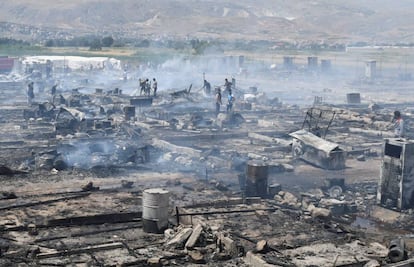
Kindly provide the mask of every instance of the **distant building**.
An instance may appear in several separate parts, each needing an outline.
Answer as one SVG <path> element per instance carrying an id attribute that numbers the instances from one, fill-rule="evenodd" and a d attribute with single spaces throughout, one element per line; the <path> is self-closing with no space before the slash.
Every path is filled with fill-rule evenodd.
<path id="1" fill-rule="evenodd" d="M 0 73 L 10 73 L 13 69 L 15 60 L 14 58 L 4 57 L 0 57 Z"/>
<path id="2" fill-rule="evenodd" d="M 107 69 L 114 69 L 121 70 L 122 66 L 120 60 L 112 58 L 104 57 L 91 57 L 69 56 L 34 56 L 30 57 L 23 58 L 22 65 L 27 69 L 39 69 L 41 72 L 46 74 L 51 72 L 53 67 L 53 71 L 60 70 L 66 71 L 69 70 L 84 70 Z M 31 73 L 30 71 L 27 72 Z"/>
<path id="3" fill-rule="evenodd" d="M 376 61 L 372 61 L 374 60 L 365 62 L 365 76 L 366 78 L 372 80 L 370 79 L 375 79 L 377 74 L 376 73 Z"/>

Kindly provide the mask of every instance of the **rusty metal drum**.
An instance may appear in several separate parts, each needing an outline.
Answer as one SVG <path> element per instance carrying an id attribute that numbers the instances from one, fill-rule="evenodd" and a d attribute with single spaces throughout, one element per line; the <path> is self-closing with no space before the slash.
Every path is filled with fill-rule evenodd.
<path id="1" fill-rule="evenodd" d="M 248 161 L 246 168 L 246 181 L 245 192 L 246 196 L 251 197 L 255 196 L 262 197 L 267 197 L 268 179 L 268 165 L 262 161 Z"/>

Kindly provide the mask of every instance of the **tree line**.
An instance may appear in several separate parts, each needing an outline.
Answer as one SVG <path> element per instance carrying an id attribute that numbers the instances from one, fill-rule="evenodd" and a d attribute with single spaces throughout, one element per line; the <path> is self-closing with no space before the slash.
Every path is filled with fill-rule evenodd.
<path id="1" fill-rule="evenodd" d="M 114 41 L 116 41 L 112 38 L 114 37 L 108 36 L 101 38 L 94 36 L 83 36 L 79 37 L 75 37 L 71 39 L 50 39 L 46 41 L 44 45 L 47 47 L 89 47 L 89 49 L 95 51 L 102 50 L 103 47 L 110 47 L 114 45 Z"/>

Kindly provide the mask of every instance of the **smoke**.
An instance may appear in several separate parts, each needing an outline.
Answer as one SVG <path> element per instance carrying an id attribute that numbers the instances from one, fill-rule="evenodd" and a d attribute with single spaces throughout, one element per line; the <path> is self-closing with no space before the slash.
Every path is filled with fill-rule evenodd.
<path id="1" fill-rule="evenodd" d="M 312 69 L 308 66 L 307 57 L 312 55 L 302 51 L 293 52 L 293 66 L 286 68 L 283 61 L 283 54 L 279 55 L 274 51 L 270 50 L 271 56 L 257 54 L 248 56 L 241 55 L 227 55 L 223 52 L 212 54 L 179 56 L 175 55 L 159 64 L 148 62 L 137 65 L 121 63 L 119 68 L 103 68 L 91 70 L 87 69 L 68 72 L 58 71 L 53 73 L 54 82 L 58 83 L 58 91 L 67 94 L 78 87 L 81 93 L 94 93 L 97 88 L 103 89 L 104 92 L 118 88 L 125 94 L 132 94 L 139 89 L 138 78 L 151 80 L 156 77 L 158 84 L 158 90 L 159 94 L 189 89 L 192 85 L 192 92 L 200 92 L 204 79 L 209 80 L 213 91 L 215 86 L 223 86 L 225 78 L 236 78 L 236 89 L 247 89 L 252 86 L 257 87 L 259 92 L 264 92 L 270 98 L 279 98 L 283 103 L 305 105 L 312 105 L 315 97 L 322 97 L 325 102 L 335 104 L 346 104 L 346 94 L 350 91 L 358 91 L 359 83 L 364 76 L 365 70 L 364 61 L 370 58 L 376 60 L 382 76 L 389 75 L 398 76 L 399 73 L 411 71 L 411 65 L 404 64 L 403 56 L 409 52 L 375 48 L 351 49 L 342 52 L 328 53 L 321 52 L 317 67 Z M 213 108 L 209 102 L 195 103 L 188 101 L 176 101 L 176 108 L 182 109 L 194 107 L 208 109 Z M 40 89 L 40 83 L 35 85 L 36 101 L 43 101 L 47 99 L 51 84 L 45 83 L 44 94 L 37 94 Z M 332 64 L 331 69 L 326 71 L 322 70 L 321 59 L 329 59 Z M 0 80 L 16 82 L 19 78 L 17 74 L 2 76 Z M 25 101 L 24 84 L 19 88 L 22 93 L 22 100 Z M 385 58 L 389 54 L 396 54 L 398 58 Z M 390 72 L 391 63 L 395 69 Z M 375 94 L 369 98 L 375 101 Z M 15 98 L 7 98 L 3 101 L 8 101 Z"/>
<path id="2" fill-rule="evenodd" d="M 200 56 L 188 58 L 183 56 L 181 57 L 177 56 L 162 63 L 155 68 L 151 68 L 144 70 L 140 75 L 144 77 L 156 77 L 158 81 L 158 85 L 165 89 L 183 89 L 187 88 L 193 83 L 193 89 L 200 88 L 203 84 L 203 80 L 204 78 L 208 79 L 210 75 L 220 74 L 224 77 L 231 77 L 232 73 L 236 72 L 239 67 L 230 60 L 236 61 L 231 57 L 224 57 L 226 56 L 216 57 Z"/>
<path id="3" fill-rule="evenodd" d="M 57 151 L 62 157 L 67 166 L 83 169 L 90 169 L 94 167 L 101 166 L 106 167 L 118 165 L 132 164 L 143 163 L 145 155 L 142 152 L 139 147 L 128 145 L 127 142 L 110 140 L 78 140 L 65 144 L 58 145 Z"/>

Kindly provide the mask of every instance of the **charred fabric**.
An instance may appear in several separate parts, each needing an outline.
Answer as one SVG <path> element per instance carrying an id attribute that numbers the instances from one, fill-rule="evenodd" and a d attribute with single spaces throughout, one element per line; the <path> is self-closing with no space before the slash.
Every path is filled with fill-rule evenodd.
<path id="1" fill-rule="evenodd" d="M 407 139 L 395 138 L 388 129 L 391 112 L 397 108 L 405 114 L 409 114 L 407 106 L 329 105 L 316 101 L 311 108 L 303 108 L 268 98 L 258 87 L 241 88 L 234 81 L 230 92 L 223 93 L 223 99 L 230 93 L 236 100 L 231 108 L 215 112 L 214 107 L 218 90 L 201 90 L 190 87 L 179 90 L 159 90 L 157 95 L 132 96 L 117 88 L 88 90 L 76 88 L 59 92 L 48 101 L 39 101 L 37 97 L 26 103 L 24 92 L 16 91 L 13 104 L 4 104 L 1 108 L 1 165 L 2 192 L 0 199 L 0 266 L 192 266 L 197 263 L 212 266 L 411 266 L 414 262 L 413 216 L 414 196 L 413 155 L 414 143 Z"/>

